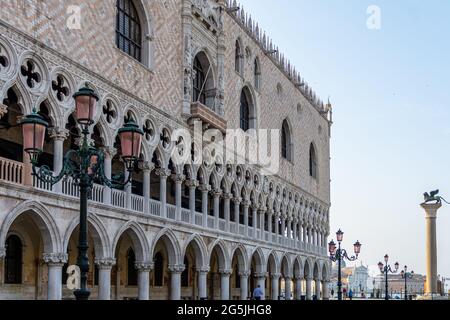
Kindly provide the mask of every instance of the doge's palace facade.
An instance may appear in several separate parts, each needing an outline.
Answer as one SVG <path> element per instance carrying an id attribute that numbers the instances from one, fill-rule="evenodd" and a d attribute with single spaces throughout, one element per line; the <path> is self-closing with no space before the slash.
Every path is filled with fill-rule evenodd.
<path id="1" fill-rule="evenodd" d="M 328 299 L 330 268 L 326 245 L 329 232 L 331 104 L 323 104 L 300 75 L 257 24 L 237 3 L 224 0 L 74 0 L 22 1 L 0 0 L 0 299 L 73 299 L 73 294 L 67 287 L 67 267 L 76 264 L 79 211 L 78 188 L 69 178 L 52 187 L 32 177 L 29 159 L 23 151 L 22 133 L 17 121 L 35 109 L 50 123 L 39 165 L 48 165 L 56 174 L 62 168 L 63 156 L 69 149 L 77 148 L 79 132 L 76 128 L 73 94 L 87 83 L 100 96 L 95 123 L 91 129 L 91 143 L 105 152 L 105 170 L 109 178 L 124 172 L 117 132 L 124 122 L 133 119 L 145 132 L 140 165 L 132 184 L 120 190 L 94 185 L 89 202 L 89 284 L 92 299 L 186 299 L 249 299 L 256 285 L 264 288 L 266 299 Z M 195 127 L 226 134 L 234 128 L 253 133 L 261 129 L 280 130 L 279 170 L 269 176 L 259 164 L 233 163 L 208 165 L 196 162 L 178 165 L 171 159 L 180 142 L 169 139 L 177 128 L 193 132 Z"/>

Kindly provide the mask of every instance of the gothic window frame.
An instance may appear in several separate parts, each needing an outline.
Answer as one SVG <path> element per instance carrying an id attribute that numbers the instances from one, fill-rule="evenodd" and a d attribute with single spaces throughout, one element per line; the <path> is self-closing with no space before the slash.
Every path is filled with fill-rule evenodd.
<path id="1" fill-rule="evenodd" d="M 115 44 L 116 48 L 133 59 L 141 64 L 146 68 L 153 71 L 154 63 L 154 48 L 153 19 L 149 14 L 150 12 L 146 9 L 146 5 L 140 0 L 116 0 L 116 9 Z M 120 24 L 121 12 L 123 12 L 122 8 L 126 10 L 125 3 L 129 4 L 129 8 L 133 7 L 135 11 L 133 21 L 139 21 L 139 29 L 140 33 L 133 39 L 126 39 L 131 40 L 139 46 L 140 46 L 140 55 L 133 55 L 132 53 L 122 49 L 120 43 L 121 28 Z M 125 37 L 125 30 L 123 26 L 122 30 Z M 129 37 L 127 34 L 125 38 Z"/>
<path id="2" fill-rule="evenodd" d="M 281 135 L 281 154 L 282 158 L 288 161 L 292 162 L 293 158 L 292 156 L 293 154 L 292 135 L 291 128 L 287 119 L 285 119 L 282 124 Z"/>
<path id="3" fill-rule="evenodd" d="M 254 85 L 256 90 L 260 90 L 261 88 L 261 79 L 262 75 L 261 68 L 261 64 L 258 57 L 256 57 L 254 61 Z"/>
<path id="4" fill-rule="evenodd" d="M 310 177 L 311 177 L 316 180 L 318 179 L 318 169 L 317 152 L 313 142 L 310 144 L 309 157 L 309 171 Z"/>
<path id="5" fill-rule="evenodd" d="M 243 46 L 241 40 L 238 38 L 235 43 L 235 72 L 242 76 L 243 72 L 244 59 Z"/>
<path id="6" fill-rule="evenodd" d="M 193 92 L 192 99 L 194 103 L 199 102 L 203 104 L 204 105 L 206 105 L 206 99 L 205 86 L 206 76 L 204 71 L 203 66 L 198 55 L 196 55 L 194 59 L 193 66 L 194 75 L 193 76 Z"/>
<path id="7" fill-rule="evenodd" d="M 245 86 L 241 91 L 239 103 L 239 128 L 246 132 L 252 129 L 257 129 L 257 110 L 255 102 L 254 95 L 249 87 Z"/>

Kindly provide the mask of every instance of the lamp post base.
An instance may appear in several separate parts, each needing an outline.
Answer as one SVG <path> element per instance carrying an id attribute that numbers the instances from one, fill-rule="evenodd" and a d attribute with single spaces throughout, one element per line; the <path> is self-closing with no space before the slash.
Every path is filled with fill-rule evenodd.
<path id="1" fill-rule="evenodd" d="M 89 290 L 76 290 L 74 293 L 76 300 L 81 301 L 85 301 L 89 300 L 90 292 Z"/>

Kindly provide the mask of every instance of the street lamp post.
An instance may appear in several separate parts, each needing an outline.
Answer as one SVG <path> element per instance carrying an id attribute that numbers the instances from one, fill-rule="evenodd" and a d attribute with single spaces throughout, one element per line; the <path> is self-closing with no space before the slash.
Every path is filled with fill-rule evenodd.
<path id="1" fill-rule="evenodd" d="M 401 271 L 401 275 L 404 280 L 405 280 L 405 291 L 404 289 L 405 298 L 406 302 L 408 300 L 407 285 L 407 281 L 408 279 L 412 279 L 414 274 L 414 271 L 408 272 L 408 267 L 406 266 L 405 265 L 404 270 Z"/>
<path id="2" fill-rule="evenodd" d="M 378 263 L 378 266 L 382 275 L 383 273 L 385 276 L 385 300 L 389 300 L 388 283 L 388 275 L 389 273 L 396 274 L 399 268 L 399 263 L 397 262 L 395 263 L 394 268 L 393 270 L 389 264 L 388 266 L 389 256 L 386 254 L 384 257 L 385 265 L 381 262 Z"/>
<path id="3" fill-rule="evenodd" d="M 133 171 L 139 159 L 143 135 L 142 131 L 131 119 L 118 131 L 121 141 L 122 159 L 125 163 L 128 176 L 125 182 L 123 175 L 107 179 L 104 170 L 104 153 L 89 145 L 88 138 L 90 134 L 89 127 L 93 125 L 96 108 L 96 104 L 99 99 L 96 93 L 87 85 L 72 96 L 76 103 L 76 119 L 82 130 L 82 138 L 79 150 L 69 150 L 64 157 L 63 167 L 60 173 L 54 175 L 48 166 L 43 166 L 37 169 L 38 159 L 43 150 L 45 134 L 48 124 L 34 109 L 32 113 L 24 117 L 20 122 L 23 132 L 24 150 L 29 154 L 32 166 L 32 174 L 38 179 L 53 186 L 65 177 L 72 177 L 79 188 L 80 194 L 80 221 L 77 265 L 80 270 L 80 288 L 73 293 L 77 300 L 89 300 L 90 292 L 87 286 L 87 281 L 89 268 L 88 251 L 88 224 L 87 220 L 88 210 L 88 197 L 95 182 L 110 188 L 124 187 L 131 182 Z"/>
<path id="4" fill-rule="evenodd" d="M 349 261 L 356 261 L 360 252 L 361 247 L 361 243 L 358 241 L 354 244 L 354 248 L 355 256 L 349 257 L 347 251 L 341 248 L 341 242 L 343 241 L 343 237 L 344 233 L 339 229 L 336 235 L 338 243 L 338 248 L 333 240 L 329 243 L 329 247 L 330 259 L 334 262 L 338 261 L 338 300 L 342 300 L 342 290 L 341 267 L 341 260 L 346 259 Z"/>

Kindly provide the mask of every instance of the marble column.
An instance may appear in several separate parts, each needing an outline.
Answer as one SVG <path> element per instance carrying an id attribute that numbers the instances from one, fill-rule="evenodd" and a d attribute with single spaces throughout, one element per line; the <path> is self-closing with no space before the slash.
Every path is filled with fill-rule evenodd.
<path id="1" fill-rule="evenodd" d="M 292 293 L 291 282 L 291 277 L 285 277 L 285 300 L 291 300 Z"/>
<path id="2" fill-rule="evenodd" d="M 127 209 L 132 209 L 132 181 L 131 181 L 126 185 L 124 186 L 124 190 L 126 194 L 125 205 Z M 127 181 L 130 175 L 130 173 L 127 169 L 125 164 L 124 167 L 124 180 Z"/>
<path id="3" fill-rule="evenodd" d="M 175 190 L 176 190 L 175 194 L 176 206 L 176 221 L 181 221 L 182 201 L 182 184 L 185 180 L 185 176 L 183 175 L 178 174 L 173 176 L 173 179 L 175 183 Z"/>
<path id="4" fill-rule="evenodd" d="M 4 273 L 4 259 L 6 255 L 6 249 L 2 247 L 0 247 L 0 286 L 3 285 L 4 281 L 3 277 Z"/>
<path id="5" fill-rule="evenodd" d="M 425 204 L 425 203 L 420 206 L 425 210 L 426 216 L 426 259 L 426 280 L 425 295 L 439 294 L 438 290 L 437 281 L 438 281 L 437 274 L 437 240 L 436 227 L 437 213 L 443 204 L 439 203 L 431 204 L 432 203 Z"/>
<path id="6" fill-rule="evenodd" d="M 111 300 L 111 273 L 112 267 L 116 264 L 116 260 L 112 258 L 108 259 L 97 259 L 95 262 L 98 268 L 98 300 Z"/>
<path id="7" fill-rule="evenodd" d="M 199 185 L 198 181 L 194 180 L 190 180 L 185 184 L 188 186 L 189 190 L 189 198 L 190 218 L 190 223 L 194 225 L 195 225 L 196 205 L 196 189 Z"/>
<path id="8" fill-rule="evenodd" d="M 306 300 L 312 300 L 312 278 L 308 277 L 306 277 Z"/>
<path id="9" fill-rule="evenodd" d="M 316 298 L 317 300 L 321 300 L 321 280 L 322 279 L 319 278 L 315 279 L 315 292 Z"/>
<path id="10" fill-rule="evenodd" d="M 267 274 L 263 272 L 264 273 L 257 273 L 256 272 L 255 277 L 257 281 L 257 285 L 260 286 L 261 289 L 263 293 L 263 297 L 262 300 L 265 300 L 265 282 Z"/>
<path id="11" fill-rule="evenodd" d="M 245 202 L 244 200 L 243 206 L 244 224 L 245 236 L 248 237 L 249 218 L 248 216 L 249 214 L 249 208 L 251 204 L 247 199 Z"/>
<path id="12" fill-rule="evenodd" d="M 261 231 L 260 232 L 260 240 L 265 240 L 265 222 L 266 208 L 261 208 L 261 210 L 259 210 L 260 225 L 259 227 Z"/>
<path id="13" fill-rule="evenodd" d="M 68 259 L 68 255 L 63 253 L 57 254 L 51 253 L 53 254 L 43 254 L 43 261 L 47 264 L 48 270 L 48 277 L 47 300 L 62 300 L 62 269 L 64 265 Z"/>
<path id="14" fill-rule="evenodd" d="M 230 203 L 233 196 L 229 193 L 225 193 L 223 196 L 224 206 L 224 210 L 225 226 L 225 232 L 229 232 L 230 230 L 230 204 L 232 203 Z"/>
<path id="15" fill-rule="evenodd" d="M 106 147 L 101 150 L 104 152 L 105 159 L 104 157 L 104 171 L 106 178 L 111 179 L 112 177 L 112 160 L 117 152 L 117 149 L 110 147 Z M 105 187 L 103 190 L 103 202 L 106 204 L 112 204 L 112 189 L 110 188 Z"/>
<path id="16" fill-rule="evenodd" d="M 279 300 L 280 295 L 279 288 L 279 282 L 281 275 L 282 274 L 276 273 L 275 273 L 271 275 L 271 297 L 272 300 Z"/>
<path id="17" fill-rule="evenodd" d="M 275 231 L 276 239 L 276 243 L 278 243 L 279 235 L 279 214 L 277 213 L 275 213 Z"/>
<path id="18" fill-rule="evenodd" d="M 147 300 L 149 300 L 150 296 L 150 273 L 154 266 L 153 263 L 149 262 L 136 262 L 135 266 L 138 272 L 138 299 L 142 301 Z"/>
<path id="19" fill-rule="evenodd" d="M 281 235 L 283 238 L 286 237 L 286 217 L 287 216 L 283 215 L 281 217 Z"/>
<path id="20" fill-rule="evenodd" d="M 301 300 L 302 292 L 302 280 L 304 278 L 300 276 L 296 276 L 295 279 L 295 299 L 297 300 Z"/>
<path id="21" fill-rule="evenodd" d="M 258 227 L 258 209 L 257 205 L 254 205 L 253 207 L 252 205 L 253 222 L 253 239 L 258 239 L 257 235 Z"/>
<path id="22" fill-rule="evenodd" d="M 240 214 L 240 203 L 242 202 L 242 198 L 238 197 L 239 198 L 233 198 L 234 206 L 234 221 L 236 225 L 236 231 L 238 234 L 239 230 Z"/>
<path id="23" fill-rule="evenodd" d="M 50 130 L 49 129 L 50 137 L 53 141 L 53 169 L 54 175 L 58 175 L 61 171 L 63 167 L 64 151 L 64 142 L 69 135 L 69 131 L 66 129 L 58 128 L 54 128 Z M 61 181 L 53 186 L 53 191 L 60 193 L 62 192 L 62 183 Z"/>
<path id="24" fill-rule="evenodd" d="M 328 300 L 330 299 L 329 292 L 329 281 L 325 280 L 324 280 L 322 284 L 322 299 L 324 300 Z"/>
<path id="25" fill-rule="evenodd" d="M 245 301 L 249 299 L 248 292 L 248 282 L 250 274 L 250 272 L 246 272 L 248 271 L 239 273 L 240 277 L 240 299 L 243 301 Z"/>
<path id="26" fill-rule="evenodd" d="M 220 210 L 220 198 L 222 194 L 223 193 L 219 190 L 214 190 L 213 195 L 213 203 L 214 221 L 214 229 L 218 230 L 219 228 Z"/>
<path id="27" fill-rule="evenodd" d="M 232 273 L 232 270 L 220 270 L 219 273 L 220 273 L 221 281 L 221 300 L 225 301 L 230 299 L 230 277 Z"/>
<path id="28" fill-rule="evenodd" d="M 207 295 L 207 276 L 210 270 L 209 267 L 205 267 L 203 268 L 197 269 L 198 273 L 198 296 L 200 300 L 207 300 L 208 296 Z"/>
<path id="29" fill-rule="evenodd" d="M 154 164 L 150 162 L 145 162 L 143 165 L 143 187 L 144 207 L 144 213 L 149 214 L 150 208 L 149 201 L 150 203 L 150 199 L 151 193 L 150 195 L 151 187 L 151 171 L 154 170 Z"/>
<path id="30" fill-rule="evenodd" d="M 268 213 L 268 231 L 270 237 L 273 231 L 272 228 L 273 212 L 272 210 L 268 210 L 267 215 Z"/>
<path id="31" fill-rule="evenodd" d="M 175 301 L 181 300 L 181 275 L 184 270 L 184 265 L 179 265 L 181 266 L 173 266 L 169 267 L 169 270 L 171 274 L 170 298 L 172 300 L 177 300 Z"/>
<path id="32" fill-rule="evenodd" d="M 159 169 L 158 171 L 157 169 L 157 174 L 160 178 L 160 203 L 161 207 L 160 212 L 160 216 L 163 218 L 167 218 L 167 179 L 170 174 L 170 170 L 164 169 Z"/>
<path id="33" fill-rule="evenodd" d="M 200 188 L 200 190 L 202 194 L 202 224 L 204 228 L 207 228 L 208 226 L 208 195 L 211 190 L 211 186 L 207 185 L 201 185 Z"/>

